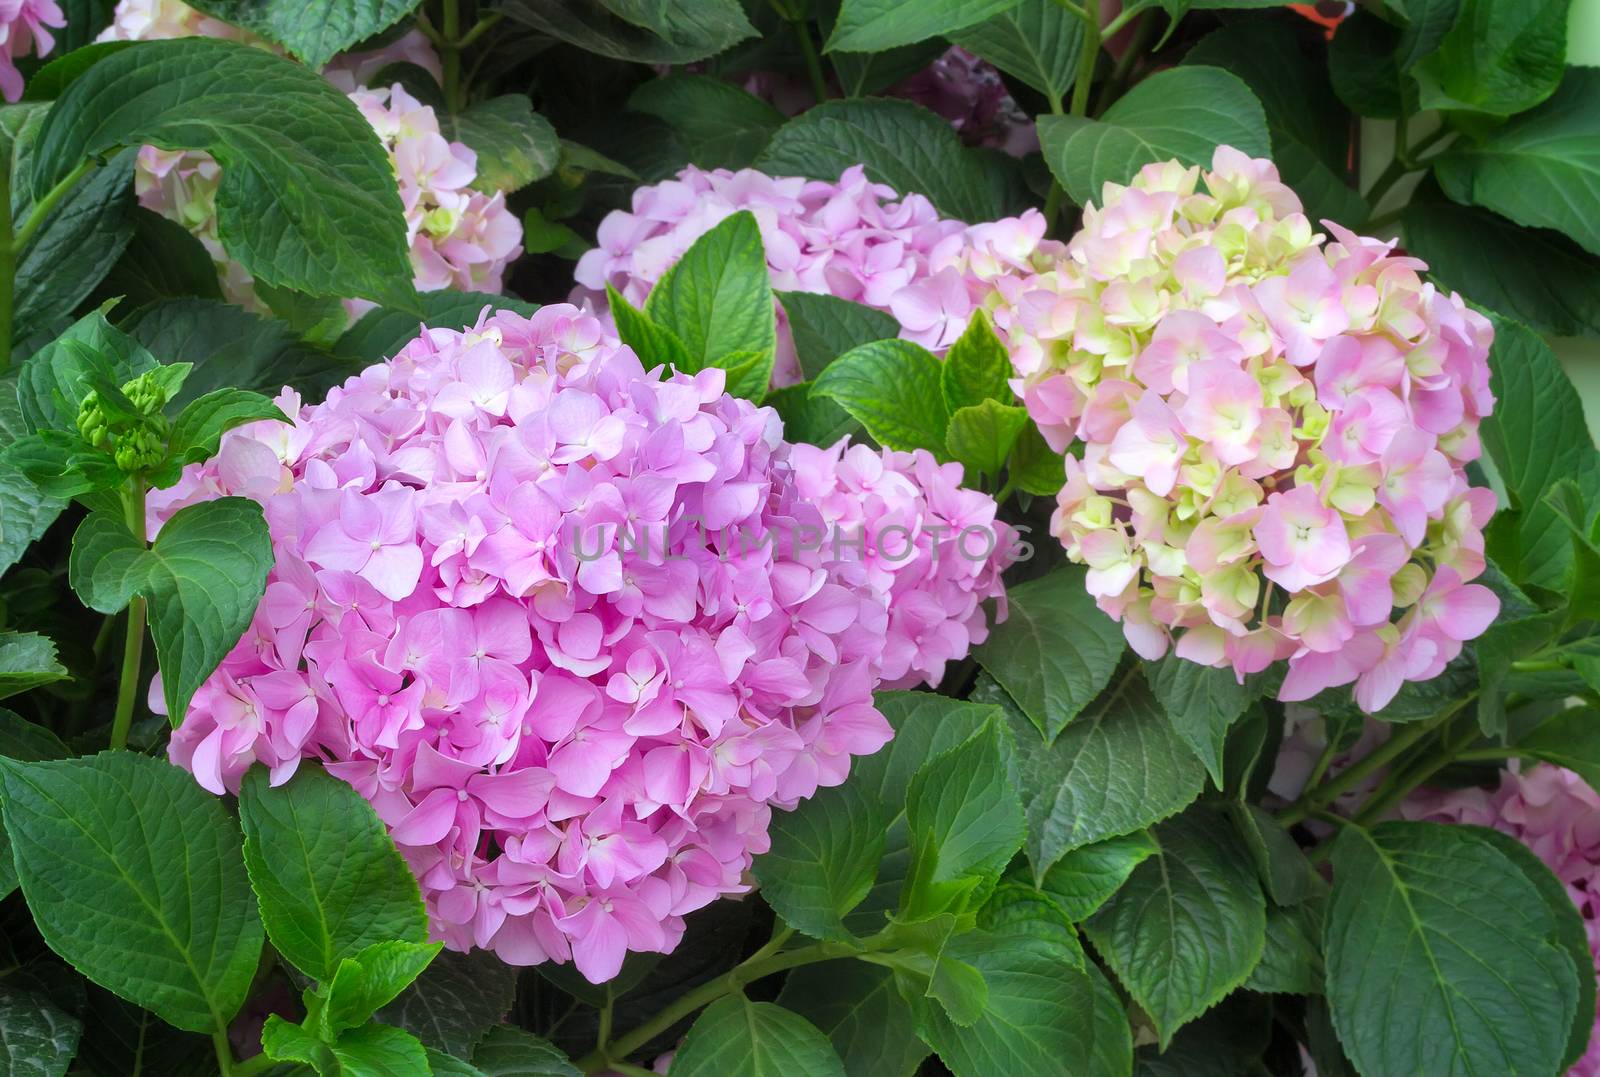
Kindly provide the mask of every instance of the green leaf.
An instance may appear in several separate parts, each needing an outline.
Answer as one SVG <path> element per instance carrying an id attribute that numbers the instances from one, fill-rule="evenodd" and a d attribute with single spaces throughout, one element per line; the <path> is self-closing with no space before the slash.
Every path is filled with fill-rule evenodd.
<path id="1" fill-rule="evenodd" d="M 48 637 L 30 632 L 0 631 L 0 700 L 45 684 L 67 679 L 70 675 L 65 667 L 57 660 L 55 642 Z"/>
<path id="2" fill-rule="evenodd" d="M 985 21 L 947 35 L 956 44 L 973 53 L 1043 94 L 1048 101 L 1062 102 L 1070 94 L 1082 49 L 1083 21 L 1052 0 L 1024 0 Z"/>
<path id="3" fill-rule="evenodd" d="M 1229 729 L 1244 713 L 1257 694 L 1248 686 L 1239 684 L 1231 669 L 1202 666 L 1170 654 L 1158 661 L 1144 663 L 1145 678 L 1174 728 L 1205 765 L 1218 789 L 1223 789 L 1222 756 Z"/>
<path id="4" fill-rule="evenodd" d="M 258 298 L 265 303 L 274 318 L 284 324 L 292 334 L 306 343 L 321 346 L 330 345 L 342 335 L 350 321 L 343 301 L 331 296 L 317 297 L 289 289 L 283 289 L 257 282 L 253 286 Z"/>
<path id="5" fill-rule="evenodd" d="M 1501 619 L 1492 624 L 1474 643 L 1479 685 L 1477 712 L 1479 724 L 1484 733 L 1493 736 L 1504 733 L 1506 728 L 1505 685 L 1514 663 L 1542 650 L 1559 635 L 1564 619 L 1560 610 L 1516 619 Z"/>
<path id="6" fill-rule="evenodd" d="M 1558 91 L 1542 105 L 1505 123 L 1481 142 L 1454 145 L 1435 163 L 1435 174 L 1448 196 L 1458 202 L 1480 205 L 1526 226 L 1549 228 L 1568 236 L 1591 253 L 1600 254 L 1600 153 L 1595 148 L 1600 142 L 1600 68 L 1569 67 Z"/>
<path id="7" fill-rule="evenodd" d="M 629 97 L 628 107 L 633 111 L 656 117 L 671 126 L 683 139 L 690 163 L 703 168 L 741 169 L 750 166 L 766 147 L 772 135 L 786 119 L 773 105 L 722 79 L 700 74 L 673 74 L 641 84 Z"/>
<path id="8" fill-rule="evenodd" d="M 777 411 L 784 424 L 784 437 L 789 441 L 829 448 L 843 437 L 854 435 L 861 429 L 860 424 L 832 400 L 811 394 L 812 382 L 803 382 L 773 390 L 763 402 Z M 5 488 L 0 485 L 0 497 Z"/>
<path id="9" fill-rule="evenodd" d="M 482 1072 L 468 1062 L 432 1048 L 426 1048 L 427 1063 L 432 1077 L 483 1077 Z"/>
<path id="10" fill-rule="evenodd" d="M 1557 1073 L 1564 1056 L 1578 1001 L 1578 977 L 1546 897 L 1496 845 L 1473 828 L 1414 822 L 1385 822 L 1369 830 L 1353 826 L 1342 829 L 1333 847 L 1334 884 L 1324 932 L 1327 995 L 1340 1042 L 1362 1073 L 1439 1072 L 1484 1073 Z"/>
<path id="11" fill-rule="evenodd" d="M 156 359 L 135 340 L 111 326 L 99 310 L 85 316 L 58 337 L 32 355 L 21 367 L 16 390 L 18 407 L 29 432 L 51 429 L 75 434 L 77 416 L 95 375 L 103 376 L 117 386 L 157 366 Z"/>
<path id="12" fill-rule="evenodd" d="M 481 951 L 465 954 L 449 950 L 441 952 L 421 975 L 392 1002 L 378 1012 L 379 1020 L 410 1030 L 423 1044 L 464 1058 L 469 1056 L 487 1072 L 472 1050 L 494 1032 L 511 1008 L 516 996 L 517 970 L 493 954 Z"/>
<path id="13" fill-rule="evenodd" d="M 1184 65 L 1208 64 L 1240 77 L 1263 106 L 1271 141 L 1272 155 L 1286 184 L 1301 198 L 1312 221 L 1330 218 L 1352 227 L 1365 221 L 1368 211 L 1363 198 L 1349 184 L 1347 162 L 1349 117 L 1331 91 L 1327 79 L 1301 51 L 1297 34 L 1285 23 L 1262 20 L 1243 20 L 1228 24 L 1204 38 L 1185 56 Z"/>
<path id="14" fill-rule="evenodd" d="M 119 259 L 134 234 L 132 214 L 135 207 L 132 185 L 135 152 L 121 152 L 73 189 L 51 210 L 20 256 L 16 267 L 13 340 L 22 341 L 36 334 L 52 337 Z M 25 221 L 34 205 L 25 184 L 16 183 L 13 190 L 13 221 Z M 25 152 L 18 161 L 18 175 L 25 175 L 31 156 Z"/>
<path id="15" fill-rule="evenodd" d="M 941 389 L 942 363 L 925 349 L 907 340 L 887 339 L 855 347 L 831 363 L 814 381 L 811 394 L 834 401 L 865 427 L 868 433 L 884 447 L 905 451 L 923 448 L 944 460 L 949 417 Z"/>
<path id="16" fill-rule="evenodd" d="M 869 179 L 887 184 L 901 195 L 916 193 L 926 196 L 943 215 L 969 221 L 991 220 L 1003 215 L 1003 189 L 996 174 L 984 166 L 984 159 L 962 145 L 955 131 L 943 118 L 907 101 L 871 98 L 823 102 L 787 122 L 775 135 L 755 165 L 762 170 L 776 175 L 797 175 L 836 181 L 843 170 L 858 163 L 864 165 Z"/>
<path id="17" fill-rule="evenodd" d="M 332 1072 L 358 1077 L 412 1077 L 430 1072 L 425 1048 L 409 1032 L 389 1026 L 373 1023 L 345 1033 L 330 1047 L 338 1066 Z"/>
<path id="18" fill-rule="evenodd" d="M 841 920 L 871 891 L 883 849 L 887 810 L 873 795 L 854 782 L 823 790 L 793 811 L 775 814 L 770 828 L 771 850 L 755 860 L 753 868 L 764 898 L 787 923 L 813 937 L 845 942 L 853 938 Z"/>
<path id="19" fill-rule="evenodd" d="M 1068 921 L 1075 923 L 1085 919 L 1103 905 L 1126 881 L 1138 865 L 1158 850 L 1150 834 L 1141 830 L 1080 847 L 1067 852 L 1045 873 L 1039 883 L 1039 889 L 1057 906 Z"/>
<path id="20" fill-rule="evenodd" d="M 684 372 L 692 373 L 711 366 L 730 370 L 728 392 L 759 402 L 768 388 L 776 345 L 775 314 L 770 281 L 758 223 L 750 212 L 740 210 L 704 233 L 656 283 L 645 303 L 644 312 L 651 321 L 673 334 L 685 347 L 689 363 Z"/>
<path id="21" fill-rule="evenodd" d="M 778 292 L 777 296 L 786 314 L 802 371 L 808 379 L 814 378 L 839 356 L 861 345 L 898 336 L 900 326 L 895 318 L 886 312 L 830 295 L 801 292 Z"/>
<path id="22" fill-rule="evenodd" d="M 912 912 L 943 912 L 940 894 L 951 893 L 969 877 L 997 878 L 1026 838 L 1026 824 L 1017 791 L 1009 779 L 1011 754 L 1004 725 L 996 715 L 968 740 L 924 764 L 911 780 L 906 797 L 906 816 L 913 854 L 910 883 L 901 903 Z"/>
<path id="23" fill-rule="evenodd" d="M 77 1050 L 83 1027 L 78 1019 L 65 1012 L 41 993 L 28 993 L 15 981 L 0 981 L 0 1065 L 10 1077 L 63 1077 Z"/>
<path id="24" fill-rule="evenodd" d="M 183 408 L 173 423 L 169 437 L 169 462 L 180 467 L 209 459 L 218 453 L 223 433 L 235 427 L 256 421 L 271 420 L 288 423 L 288 419 L 270 398 L 259 393 L 240 389 L 218 389 L 196 399 Z"/>
<path id="25" fill-rule="evenodd" d="M 1042 881 L 1049 869 L 1070 851 L 1118 836 L 1133 833 L 1182 810 L 1198 796 L 1206 779 L 1203 767 L 1173 730 L 1140 676 L 1127 674 L 1047 748 L 1029 742 L 1036 733 L 1013 703 L 1006 715 L 1018 744 L 1018 782 L 1028 821 L 1027 853 L 1037 881 Z M 1011 701 L 995 684 L 984 688 L 976 698 Z"/>
<path id="26" fill-rule="evenodd" d="M 318 1029 L 323 1038 L 331 1042 L 345 1031 L 365 1024 L 377 1009 L 394 999 L 425 969 L 442 947 L 441 943 L 422 943 L 397 940 L 387 940 L 369 945 L 357 955 L 341 959 L 330 981 L 323 985 L 324 1002 L 317 1012 Z"/>
<path id="27" fill-rule="evenodd" d="M 408 303 L 414 294 L 401 209 L 391 167 L 373 131 L 352 102 L 313 72 L 264 50 L 222 40 L 190 38 L 140 43 L 106 57 L 70 85 L 48 115 L 35 146 L 30 178 L 33 192 L 40 197 L 66 178 L 79 162 L 123 146 L 147 143 L 170 149 L 204 149 L 220 162 L 222 179 L 216 197 L 220 238 L 230 254 L 259 281 L 316 295 L 355 296 Z"/>
<path id="28" fill-rule="evenodd" d="M 1133 1060 L 1128 1020 L 1112 988 L 1092 965 L 1082 961 L 1068 929 L 1053 921 L 1024 913 L 986 929 L 953 937 L 947 950 L 976 969 L 988 987 L 983 1011 L 969 1028 L 952 1022 L 938 1005 L 914 999 L 919 1032 L 956 1077 L 1060 1073 L 1129 1074 Z"/>
<path id="29" fill-rule="evenodd" d="M 266 1018 L 261 1035 L 262 1050 L 268 1058 L 281 1062 L 300 1062 L 313 1067 L 318 1074 L 338 1073 L 338 1060 L 333 1056 L 330 1048 L 322 1039 L 299 1024 L 290 1022 L 275 1013 Z"/>
<path id="30" fill-rule="evenodd" d="M 1265 943 L 1261 959 L 1243 985 L 1248 991 L 1293 995 L 1321 994 L 1324 974 L 1320 948 L 1321 918 L 1318 904 L 1308 902 L 1288 907 L 1269 904 L 1266 909 Z"/>
<path id="31" fill-rule="evenodd" d="M 1404 208 L 1402 227 L 1408 252 L 1428 262 L 1432 276 L 1483 303 L 1546 333 L 1568 336 L 1583 335 L 1600 336 L 1600 261 L 1558 232 L 1520 227 L 1493 213 L 1444 201 L 1414 201 Z"/>
<path id="32" fill-rule="evenodd" d="M 1569 533 L 1543 496 L 1561 478 L 1573 478 L 1592 498 L 1600 488 L 1600 465 L 1578 395 L 1552 351 L 1536 334 L 1517 323 L 1495 317 L 1495 340 L 1490 354 L 1491 386 L 1497 401 L 1493 414 L 1485 418 L 1480 429 L 1484 448 L 1518 512 L 1494 523 L 1494 529 L 1509 529 L 1510 541 L 1491 544 L 1491 553 L 1506 572 L 1518 582 L 1557 591 L 1563 584 L 1572 559 Z"/>
<path id="33" fill-rule="evenodd" d="M 42 536 L 64 507 L 63 500 L 46 495 L 33 480 L 15 465 L 0 459 L 0 574 L 4 572 L 21 559 L 31 545 Z M 0 393 L 12 387 L 10 382 L 0 382 Z"/>
<path id="34" fill-rule="evenodd" d="M 348 784 L 307 763 L 287 784 L 273 789 L 263 768 L 253 768 L 244 776 L 238 807 L 245 834 L 244 857 L 268 933 L 280 954 L 309 977 L 326 982 L 333 977 L 343 959 L 352 958 L 379 941 L 396 940 L 419 943 L 427 940 L 427 923 L 417 883 L 371 806 Z"/>
<path id="35" fill-rule="evenodd" d="M 1516 742 L 1514 751 L 1519 756 L 1540 760 L 1573 771 L 1594 789 L 1600 790 L 1600 712 L 1590 707 L 1564 709 L 1546 719 Z"/>
<path id="36" fill-rule="evenodd" d="M 1071 116 L 1041 116 L 1038 125 L 1046 162 L 1069 196 L 1081 206 L 1099 197 L 1104 182 L 1127 184 L 1144 164 L 1175 158 L 1187 165 L 1209 165 L 1217 145 L 1229 145 L 1252 156 L 1269 156 L 1271 143 L 1263 108 L 1243 80 L 1218 68 L 1195 65 L 1166 70 L 1146 78 L 1094 120 Z"/>
<path id="37" fill-rule="evenodd" d="M 585 51 L 613 59 L 644 64 L 682 64 L 702 60 L 721 52 L 756 33 L 737 0 L 599 0 L 577 4 L 562 0 L 510 0 L 500 6 L 510 17 L 542 33 Z"/>
<path id="38" fill-rule="evenodd" d="M 824 47 L 826 51 L 877 52 L 965 29 L 1015 7 L 1019 0 L 842 0 L 839 16 Z"/>
<path id="39" fill-rule="evenodd" d="M 1095 947 L 1153 1023 L 1164 1048 L 1179 1027 L 1203 1013 L 1247 978 L 1262 955 L 1265 939 L 1265 904 L 1247 853 L 1225 822 L 1203 806 L 1171 819 L 1154 830 L 1158 853 L 1141 863 L 1123 887 L 1084 925 Z"/>
<path id="40" fill-rule="evenodd" d="M 506 1025 L 497 1025 L 488 1032 L 483 1041 L 472 1053 L 472 1064 L 487 1077 L 581 1077 L 580 1072 L 568 1060 L 565 1054 L 544 1040 L 520 1029 Z"/>
<path id="41" fill-rule="evenodd" d="M 808 1020 L 829 1038 L 849 1077 L 912 1077 L 930 1049 L 916 1035 L 911 1011 L 898 989 L 890 969 L 860 961 L 846 961 L 804 966 L 790 972 L 776 1002 Z"/>
<path id="42" fill-rule="evenodd" d="M 1006 348 L 993 329 L 988 316 L 980 309 L 973 314 L 966 328 L 945 356 L 940 385 L 948 407 L 952 414 L 964 407 L 980 405 L 989 399 L 1007 405 L 1016 400 L 1008 382 L 1013 373 Z"/>
<path id="43" fill-rule="evenodd" d="M 1303 852 L 1293 838 L 1273 816 L 1257 805 L 1236 800 L 1228 803 L 1226 809 L 1252 859 L 1263 887 L 1274 903 L 1281 906 L 1293 905 L 1304 901 L 1320 889 L 1320 884 Z"/>
<path id="44" fill-rule="evenodd" d="M 334 56 L 392 26 L 418 6 L 416 0 L 345 0 L 311 5 L 297 0 L 196 0 L 191 6 L 214 17 L 244 28 L 270 41 L 281 45 L 311 68 L 320 68 Z"/>
<path id="45" fill-rule="evenodd" d="M 1588 523 L 1590 515 L 1584 491 L 1571 478 L 1561 478 L 1546 493 L 1543 500 L 1569 531 L 1573 560 L 1565 591 L 1567 612 L 1566 623 L 1569 627 L 1580 621 L 1600 619 L 1600 553 L 1593 544 Z"/>
<path id="46" fill-rule="evenodd" d="M 1402 75 L 1396 54 L 1401 36 L 1398 29 L 1369 12 L 1358 9 L 1343 20 L 1328 47 L 1329 80 L 1334 93 L 1353 112 L 1361 116 L 1377 118 L 1393 118 L 1399 115 L 1405 103 L 1402 87 Z"/>
<path id="47" fill-rule="evenodd" d="M 532 101 L 524 94 L 508 94 L 477 102 L 458 114 L 445 117 L 442 126 L 449 137 L 464 143 L 477 154 L 477 184 L 480 189 L 510 193 L 548 176 L 555 170 L 560 158 L 560 144 L 555 129 L 545 117 L 534 111 Z"/>
<path id="48" fill-rule="evenodd" d="M 1013 450 L 1008 475 L 1020 490 L 1036 496 L 1054 497 L 1065 484 L 1064 457 L 1050 448 L 1035 425 L 1025 426 Z"/>
<path id="49" fill-rule="evenodd" d="M 1490 828 L 1471 827 L 1472 832 L 1481 837 L 1514 863 L 1540 893 L 1556 925 L 1555 940 L 1571 959 L 1578 978 L 1578 1001 L 1574 1011 L 1572 1027 L 1560 1068 L 1563 1072 L 1583 1056 L 1590 1040 L 1594 1024 L 1589 1015 L 1595 1011 L 1596 985 L 1585 920 L 1573 903 L 1566 886 L 1530 848 L 1512 836 Z"/>
<path id="50" fill-rule="evenodd" d="M 222 297 L 216 264 L 200 241 L 180 225 L 152 211 L 136 206 L 131 215 L 132 236 L 121 256 L 91 295 L 91 301 L 100 302 L 121 295 L 126 309 L 136 310 L 164 300 L 198 297 L 220 301 Z"/>
<path id="51" fill-rule="evenodd" d="M 1571 0 L 1460 0 L 1457 17 L 1434 51 L 1419 62 L 1413 72 L 1420 87 L 1420 109 L 1472 110 L 1505 117 L 1532 108 L 1551 96 L 1562 79 L 1566 49 L 1567 11 Z"/>
<path id="52" fill-rule="evenodd" d="M 219 801 L 202 790 L 190 776 L 162 761 L 125 752 L 108 752 L 88 758 L 27 764 L 0 760 L 5 825 L 28 905 L 47 944 L 86 977 L 151 1010 L 171 1024 L 194 1031 L 224 1030 L 244 999 L 260 953 L 262 934 L 243 867 L 238 832 Z"/>
<path id="53" fill-rule="evenodd" d="M 995 476 L 1000 473 L 1028 420 L 1025 408 L 986 400 L 981 405 L 961 407 L 952 414 L 947 431 L 946 442 L 949 453 L 966 468 L 969 481 L 977 474 Z"/>
<path id="54" fill-rule="evenodd" d="M 726 1077 L 735 1073 L 743 1077 L 828 1077 L 844 1075 L 843 1067 L 827 1038 L 813 1025 L 796 1014 L 772 1003 L 754 1002 L 740 994 L 718 1000 L 701 1013 L 680 1044 L 672 1064 L 674 1077 Z"/>
<path id="55" fill-rule="evenodd" d="M 149 601 L 149 622 L 162 675 L 168 716 L 175 725 L 183 720 L 191 697 L 240 638 L 253 617 L 273 561 L 271 541 L 261 507 L 247 498 L 229 497 L 184 507 L 167 520 L 153 546 L 147 548 L 120 519 L 103 512 L 90 513 L 75 532 L 69 564 L 69 582 L 85 604 L 102 613 L 120 612 L 136 594 Z"/>
<path id="56" fill-rule="evenodd" d="M 1125 645 L 1120 627 L 1098 610 L 1083 584 L 1084 569 L 1074 566 L 1065 566 L 1009 590 L 1007 619 L 994 626 L 987 641 L 972 652 L 979 663 L 1000 683 L 1049 742 L 1054 740 L 1079 712 L 1104 689 L 1116 669 Z"/>
<path id="57" fill-rule="evenodd" d="M 21 762 L 36 762 L 68 758 L 73 754 L 52 731 L 24 719 L 10 710 L 0 707 L 0 755 Z"/>
<path id="58" fill-rule="evenodd" d="M 647 368 L 662 365 L 681 371 L 692 369 L 693 364 L 686 346 L 674 333 L 660 325 L 634 306 L 608 283 L 607 288 L 608 306 L 617 330 L 619 339 L 635 351 Z"/>
<path id="59" fill-rule="evenodd" d="M 420 318 L 412 311 L 380 308 L 367 312 L 339 339 L 334 348 L 335 354 L 368 362 L 378 362 L 391 357 L 421 333 L 423 327 L 462 330 L 472 327 L 487 307 L 493 310 L 510 310 L 526 317 L 538 311 L 538 305 L 508 296 L 444 290 L 418 296 L 425 314 Z"/>

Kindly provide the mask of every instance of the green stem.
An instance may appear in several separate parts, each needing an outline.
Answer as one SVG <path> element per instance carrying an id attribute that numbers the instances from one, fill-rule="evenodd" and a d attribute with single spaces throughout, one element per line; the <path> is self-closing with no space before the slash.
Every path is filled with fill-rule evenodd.
<path id="1" fill-rule="evenodd" d="M 742 989 L 745 984 L 782 971 L 809 964 L 857 955 L 858 948 L 839 943 L 826 942 L 813 944 L 783 953 L 767 953 L 770 944 L 730 971 L 681 996 L 649 1021 L 578 1060 L 577 1067 L 588 1074 L 606 1067 L 608 1057 L 624 1059 L 704 1006 Z"/>
<path id="2" fill-rule="evenodd" d="M 1404 726 L 1370 754 L 1322 784 L 1306 791 L 1292 804 L 1276 816 L 1285 827 L 1295 824 L 1357 785 L 1372 773 L 1394 760 L 1415 744 L 1436 730 L 1468 703 L 1470 696 L 1453 704 L 1433 718 Z"/>
<path id="3" fill-rule="evenodd" d="M 9 370 L 10 365 L 16 268 L 17 262 L 16 254 L 17 248 L 12 236 L 10 161 L 0 161 L 0 375 Z"/>
<path id="4" fill-rule="evenodd" d="M 1512 672 L 1523 673 L 1555 672 L 1567 670 L 1570 666 L 1564 661 L 1560 659 L 1527 659 L 1515 661 L 1511 665 Z"/>
<path id="5" fill-rule="evenodd" d="M 464 50 L 476 43 L 479 39 L 504 18 L 504 12 L 497 10 L 489 13 L 483 17 L 456 42 L 458 50 Z"/>
<path id="6" fill-rule="evenodd" d="M 1381 819 L 1406 796 L 1464 753 L 1468 746 L 1481 735 L 1474 715 L 1467 715 L 1462 730 L 1436 750 L 1423 756 L 1410 767 L 1391 777 L 1361 808 L 1354 820 L 1357 824 L 1367 825 Z"/>
<path id="7" fill-rule="evenodd" d="M 226 1031 L 218 1030 L 212 1033 L 212 1038 L 221 1077 L 235 1077 L 239 1071 L 235 1067 Z"/>
<path id="8" fill-rule="evenodd" d="M 263 1052 L 233 1065 L 232 1077 L 254 1077 L 280 1064 L 272 1060 Z"/>
<path id="9" fill-rule="evenodd" d="M 1117 59 L 1096 103 L 1095 115 L 1102 113 L 1126 86 L 1135 64 L 1144 54 L 1150 36 L 1156 24 L 1154 17 L 1141 20 L 1135 29 L 1134 34 L 1122 56 Z M 1114 31 L 1108 27 L 1102 36 L 1108 39 Z"/>
<path id="10" fill-rule="evenodd" d="M 813 40 L 808 20 L 802 16 L 790 20 L 790 25 L 798 43 L 812 91 L 817 102 L 821 103 L 829 98 L 829 91 L 826 77 L 822 67 L 820 57 Z"/>
<path id="11" fill-rule="evenodd" d="M 1086 0 L 1086 7 L 1083 13 L 1085 29 L 1070 109 L 1072 115 L 1082 117 L 1087 116 L 1094 69 L 1101 46 L 1101 38 L 1099 0 Z"/>
<path id="12" fill-rule="evenodd" d="M 20 254 L 55 207 L 87 173 L 97 166 L 97 161 L 90 159 L 82 161 L 35 204 L 23 224 L 16 232 L 12 247 L 14 253 Z"/>
<path id="13" fill-rule="evenodd" d="M 110 748 L 120 749 L 126 746 L 136 702 L 146 626 L 146 603 L 144 597 L 136 596 L 129 603 L 123 659 L 119 677 L 117 702 L 110 737 Z M 141 544 L 146 543 L 145 514 L 145 491 L 143 481 L 134 476 L 124 497 L 129 528 Z"/>
<path id="14" fill-rule="evenodd" d="M 1522 753 L 1514 748 L 1501 746 L 1467 750 L 1459 753 L 1455 757 L 1458 762 L 1502 762 L 1506 760 L 1520 757 Z"/>
<path id="15" fill-rule="evenodd" d="M 452 112 L 459 112 L 461 108 L 461 17 L 459 0 L 442 0 L 440 33 L 442 48 L 441 58 L 444 96 L 447 104 Z"/>
<path id="16" fill-rule="evenodd" d="M 1064 10 L 1078 18 L 1088 20 L 1089 16 L 1085 9 L 1079 6 L 1071 0 L 1055 0 L 1056 4 Z"/>
<path id="17" fill-rule="evenodd" d="M 1014 479 L 1008 477 L 1006 481 L 995 495 L 995 500 L 997 505 L 1003 505 L 1015 490 L 1015 483 Z"/>
<path id="18" fill-rule="evenodd" d="M 1411 171 L 1397 156 L 1377 178 L 1364 197 L 1369 207 L 1376 209 L 1383 198 L 1401 179 Z"/>

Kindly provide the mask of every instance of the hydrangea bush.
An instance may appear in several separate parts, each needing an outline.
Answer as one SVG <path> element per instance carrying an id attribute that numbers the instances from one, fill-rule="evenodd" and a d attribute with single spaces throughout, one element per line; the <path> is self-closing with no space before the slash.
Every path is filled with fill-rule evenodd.
<path id="1" fill-rule="evenodd" d="M 0 3 L 0 1058 L 16 1073 L 741 1075 L 1598 1074 L 1594 887 L 1600 883 L 1600 463 L 1579 396 L 1545 338 L 1600 335 L 1600 216 L 1591 171 L 1600 77 L 1566 61 L 1568 3 L 1297 5 L 908 0 L 583 0 L 122 0 Z"/>

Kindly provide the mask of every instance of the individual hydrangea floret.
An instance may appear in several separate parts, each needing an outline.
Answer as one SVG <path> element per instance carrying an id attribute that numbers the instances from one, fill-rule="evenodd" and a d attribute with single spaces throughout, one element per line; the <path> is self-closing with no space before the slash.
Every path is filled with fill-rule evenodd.
<path id="1" fill-rule="evenodd" d="M 24 79 L 16 64 L 16 59 L 30 55 L 43 58 L 53 50 L 55 42 L 51 30 L 65 28 L 66 20 L 57 0 L 6 0 L 0 3 L 0 90 L 6 102 L 17 102 L 23 93 Z"/>
<path id="2" fill-rule="evenodd" d="M 994 242 L 961 251 L 957 272 L 991 282 L 987 305 L 1008 343 L 1020 397 L 1055 448 L 1081 442 L 1081 459 L 1069 455 L 1053 529 L 1073 559 L 1088 565 L 1087 587 L 1143 657 L 1158 658 L 1174 643 L 1178 656 L 1210 666 L 1231 665 L 1240 678 L 1287 659 L 1281 699 L 1298 700 L 1352 681 L 1361 706 L 1377 711 L 1408 681 L 1434 677 L 1495 618 L 1499 600 L 1473 579 L 1485 569 L 1483 529 L 1496 503 L 1491 490 L 1470 488 L 1464 468 L 1480 454 L 1478 424 L 1493 406 L 1487 357 L 1493 331 L 1487 319 L 1420 278 L 1426 265 L 1381 240 L 1359 237 L 1329 221 L 1319 234 L 1271 163 L 1222 147 L 1207 173 L 1172 162 L 1146 166 L 1128 187 L 1107 183 L 1101 205 L 1085 207 L 1083 228 L 1067 245 L 1043 240 L 1021 220 L 990 225 Z"/>
<path id="3" fill-rule="evenodd" d="M 307 408 L 287 389 L 277 403 L 293 423 L 258 423 L 228 433 L 217 457 L 150 498 L 152 531 L 184 504 L 229 494 L 263 503 L 277 558 L 251 628 L 197 695 L 171 742 L 171 758 L 220 795 L 257 761 L 280 783 L 315 756 L 369 799 L 418 876 L 436 936 L 457 949 L 489 948 L 513 964 L 571 960 L 596 983 L 615 975 L 627 951 L 671 951 L 690 911 L 745 889 L 752 856 L 767 849 L 769 816 L 845 779 L 851 757 L 877 751 L 892 733 L 872 702 L 875 688 L 935 682 L 987 632 L 985 599 L 1004 600 L 1000 576 L 1015 545 L 987 495 L 960 488 L 961 468 L 914 455 L 840 444 L 828 449 L 786 444 L 775 412 L 726 395 L 721 370 L 669 376 L 647 369 L 592 316 L 560 304 L 526 319 L 502 311 L 465 332 L 432 330 Z"/>

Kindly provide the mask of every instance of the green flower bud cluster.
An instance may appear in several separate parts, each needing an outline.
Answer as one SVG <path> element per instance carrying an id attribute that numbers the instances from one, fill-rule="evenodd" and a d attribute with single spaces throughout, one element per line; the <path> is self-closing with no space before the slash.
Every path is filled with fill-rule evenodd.
<path id="1" fill-rule="evenodd" d="M 125 473 L 132 474 L 154 467 L 165 457 L 170 427 L 161 413 L 167 402 L 167 393 L 153 373 L 148 372 L 125 382 L 120 391 L 137 414 L 131 419 L 118 413 L 116 419 L 108 415 L 105 403 L 98 392 L 91 390 L 82 401 L 76 423 L 80 436 L 91 445 L 112 454 L 119 469 Z"/>

